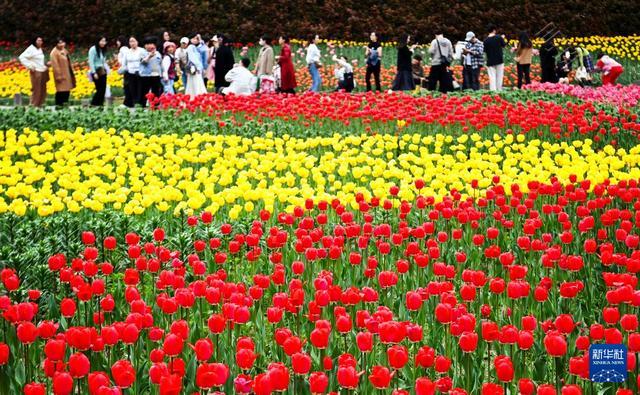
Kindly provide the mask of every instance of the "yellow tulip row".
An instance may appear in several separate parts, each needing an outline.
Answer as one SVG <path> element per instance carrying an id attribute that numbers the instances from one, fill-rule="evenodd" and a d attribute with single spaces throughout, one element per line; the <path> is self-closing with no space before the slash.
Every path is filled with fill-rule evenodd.
<path id="1" fill-rule="evenodd" d="M 27 96 L 31 94 L 31 85 L 29 73 L 22 66 L 16 65 L 0 70 L 0 97 L 10 98 L 19 93 Z M 95 89 L 94 84 L 88 77 L 88 68 L 75 70 L 76 88 L 71 91 L 72 98 L 79 99 L 89 97 L 94 93 Z M 122 88 L 123 84 L 123 77 L 114 71 L 107 76 L 108 84 L 111 88 L 115 87 Z M 56 93 L 52 70 L 50 72 L 50 77 L 47 83 L 47 94 L 52 95 Z"/>
<path id="2" fill-rule="evenodd" d="M 37 132 L 28 129 L 0 131 L 0 213 L 11 212 L 22 216 L 31 209 L 43 216 L 66 210 L 76 212 L 85 209 L 98 211 L 110 207 L 128 214 L 142 214 L 148 209 L 178 212 L 194 212 L 205 209 L 215 212 L 223 210 L 233 219 L 260 208 L 292 210 L 295 205 L 303 204 L 304 198 L 327 199 L 337 197 L 356 208 L 353 193 L 362 192 L 367 196 L 386 196 L 390 185 L 400 185 L 400 198 L 411 200 L 416 192 L 411 185 L 416 178 L 425 179 L 427 186 L 421 193 L 441 197 L 454 188 L 467 195 L 475 193 L 470 187 L 472 180 L 478 180 L 481 191 L 490 185 L 492 176 L 499 175 L 505 184 L 519 182 L 525 191 L 528 180 L 548 181 L 554 175 L 566 182 L 571 174 L 597 182 L 640 177 L 640 144 L 628 150 L 607 147 L 596 151 L 588 139 L 565 143 L 550 143 L 507 135 L 484 139 L 478 134 L 455 136 L 441 134 L 426 136 L 417 134 L 391 135 L 335 135 L 331 137 L 299 138 L 288 136 L 276 137 L 270 134 L 248 138 L 233 135 L 193 134 L 148 135 L 112 129 L 89 131 L 80 129 Z"/>

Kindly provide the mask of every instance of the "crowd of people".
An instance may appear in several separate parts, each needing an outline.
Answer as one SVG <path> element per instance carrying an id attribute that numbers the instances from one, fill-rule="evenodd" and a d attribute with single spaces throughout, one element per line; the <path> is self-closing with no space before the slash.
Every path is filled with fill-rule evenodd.
<path id="1" fill-rule="evenodd" d="M 118 63 L 117 72 L 123 75 L 124 99 L 123 105 L 127 107 L 146 106 L 149 93 L 157 96 L 176 93 L 176 82 L 180 81 L 185 94 L 195 96 L 208 92 L 207 86 L 210 81 L 216 92 L 222 95 L 250 95 L 255 92 L 268 93 L 280 92 L 294 94 L 297 86 L 292 50 L 288 37 L 284 35 L 277 37 L 281 52 L 276 56 L 269 35 L 260 37 L 258 55 L 253 67 L 248 57 L 244 56 L 236 63 L 230 39 L 222 33 L 204 38 L 197 32 L 183 37 L 176 43 L 169 32 L 164 32 L 161 39 L 154 36 L 140 38 L 135 36 L 119 37 L 116 42 L 118 50 L 114 60 Z M 479 90 L 482 69 L 486 69 L 490 91 L 502 91 L 504 76 L 504 52 L 508 44 L 507 38 L 491 25 L 484 41 L 471 32 L 466 33 L 465 40 L 454 44 L 440 32 L 436 32 L 435 37 L 426 48 L 430 58 L 429 73 L 425 73 L 422 54 L 417 53 L 418 44 L 414 43 L 411 35 L 404 35 L 398 40 L 396 74 L 391 87 L 392 92 L 418 89 L 437 90 L 444 93 L 459 89 Z M 511 48 L 517 68 L 517 88 L 531 82 L 531 65 L 534 54 L 540 56 L 541 82 L 568 83 L 569 74 L 575 66 L 575 80 L 581 84 L 590 84 L 593 72 L 602 72 L 602 84 L 615 84 L 624 68 L 610 56 L 599 53 L 595 64 L 587 49 L 577 47 L 558 50 L 552 37 L 546 37 L 542 46 L 536 50 L 527 32 L 520 32 L 516 45 Z M 43 37 L 37 37 L 19 57 L 20 62 L 29 70 L 32 88 L 31 105 L 42 106 L 46 98 L 46 86 L 51 66 L 56 86 L 55 104 L 60 107 L 67 103 L 76 83 L 72 63 L 63 38 L 59 38 L 51 52 L 49 62 L 45 62 Z M 110 72 L 107 37 L 101 36 L 88 51 L 89 78 L 95 85 L 95 93 L 90 101 L 92 106 L 103 106 L 108 87 L 107 76 Z M 380 78 L 383 50 L 376 33 L 371 33 L 367 44 L 364 48 L 366 90 L 382 91 Z M 320 37 L 314 34 L 307 40 L 305 61 L 311 80 L 310 92 L 319 92 L 322 88 L 322 53 L 319 47 Z M 334 74 L 338 82 L 335 90 L 350 92 L 356 88 L 353 64 L 343 55 L 333 55 Z M 462 66 L 462 85 L 455 81 L 451 66 L 458 60 Z"/>

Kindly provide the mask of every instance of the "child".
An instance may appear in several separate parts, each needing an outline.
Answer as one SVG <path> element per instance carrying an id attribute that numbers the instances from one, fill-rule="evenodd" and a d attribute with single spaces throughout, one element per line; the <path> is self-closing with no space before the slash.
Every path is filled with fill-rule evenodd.
<path id="1" fill-rule="evenodd" d="M 618 77 L 624 72 L 624 67 L 616 61 L 607 55 L 602 54 L 604 53 L 599 53 L 597 59 L 596 67 L 596 71 L 599 71 L 603 73 L 602 80 L 603 85 L 614 85 Z"/>
<path id="2" fill-rule="evenodd" d="M 412 74 L 415 85 L 422 88 L 428 89 L 428 83 L 427 79 L 424 74 L 424 69 L 422 63 L 423 57 L 419 54 L 413 55 L 412 64 Z"/>

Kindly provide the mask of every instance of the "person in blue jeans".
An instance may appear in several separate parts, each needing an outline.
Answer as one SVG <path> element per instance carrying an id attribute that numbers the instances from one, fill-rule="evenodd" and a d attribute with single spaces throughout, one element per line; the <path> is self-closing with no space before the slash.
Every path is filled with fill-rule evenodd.
<path id="1" fill-rule="evenodd" d="M 309 91 L 315 92 L 319 92 L 321 88 L 321 83 L 322 83 L 320 74 L 319 69 L 322 65 L 320 60 L 321 54 L 317 44 L 319 41 L 319 35 L 314 35 L 309 39 L 309 43 L 307 47 L 306 60 L 311 78 L 312 78 L 312 85 Z"/>

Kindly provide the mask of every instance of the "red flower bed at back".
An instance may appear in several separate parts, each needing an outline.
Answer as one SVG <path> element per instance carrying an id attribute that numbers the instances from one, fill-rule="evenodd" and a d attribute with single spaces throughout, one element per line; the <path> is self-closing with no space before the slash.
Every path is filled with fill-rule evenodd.
<path id="1" fill-rule="evenodd" d="M 591 137 L 597 142 L 605 136 L 616 145 L 616 136 L 622 131 L 636 138 L 640 130 L 638 115 L 623 107 L 618 108 L 615 115 L 608 112 L 592 103 L 558 103 L 540 100 L 521 103 L 507 100 L 498 96 L 487 95 L 477 98 L 466 96 L 413 96 L 405 94 L 356 94 L 338 93 L 321 95 L 310 93 L 295 95 L 284 95 L 222 96 L 214 94 L 202 95 L 194 98 L 187 95 L 167 95 L 151 99 L 151 106 L 155 109 L 201 112 L 218 120 L 223 127 L 232 115 L 237 114 L 231 121 L 236 126 L 252 119 L 262 123 L 266 120 L 300 121 L 306 127 L 313 123 L 338 122 L 344 125 L 356 123 L 363 125 L 366 132 L 376 131 L 372 126 L 403 120 L 409 125 L 414 124 L 421 127 L 442 128 L 458 128 L 460 132 L 485 131 L 504 133 L 526 133 L 534 131 L 540 135 L 546 133 L 558 138 L 578 138 Z"/>
<path id="2" fill-rule="evenodd" d="M 463 199 L 455 190 L 440 199 L 418 195 L 425 182 L 414 182 L 418 197 L 412 202 L 398 200 L 398 187 L 392 187 L 388 196 L 367 200 L 357 195 L 358 207 L 353 211 L 337 201 L 309 201 L 289 214 L 263 212 L 250 223 L 216 225 L 210 212 L 188 218 L 180 234 L 181 250 L 168 241 L 172 236 L 160 228 L 141 234 L 129 233 L 121 240 L 105 235 L 100 239 L 90 232 L 82 233 L 84 249 L 80 256 L 51 255 L 48 264 L 57 292 L 65 298 L 44 316 L 40 290 L 22 290 L 19 276 L 8 268 L 0 273 L 7 294 L 0 298 L 6 337 L 0 344 L 0 365 L 33 382 L 25 386 L 25 394 L 70 393 L 111 394 L 130 393 L 270 393 L 283 391 L 318 394 L 337 390 L 365 393 L 394 388 L 394 394 L 505 394 L 580 394 L 588 388 L 588 348 L 591 343 L 627 343 L 629 368 L 634 372 L 640 345 L 637 314 L 640 301 L 636 274 L 639 270 L 640 189 L 636 180 L 592 186 L 588 180 L 569 184 L 530 182 L 525 189 L 513 184 L 507 192 L 495 177 L 493 186 L 474 198 Z M 208 96 L 201 103 L 239 106 L 242 100 L 220 101 Z M 632 381 L 620 387 L 617 394 L 636 394 L 635 374 Z M 393 97 L 401 106 L 408 99 Z M 311 97 L 289 99 L 304 102 Z"/>

